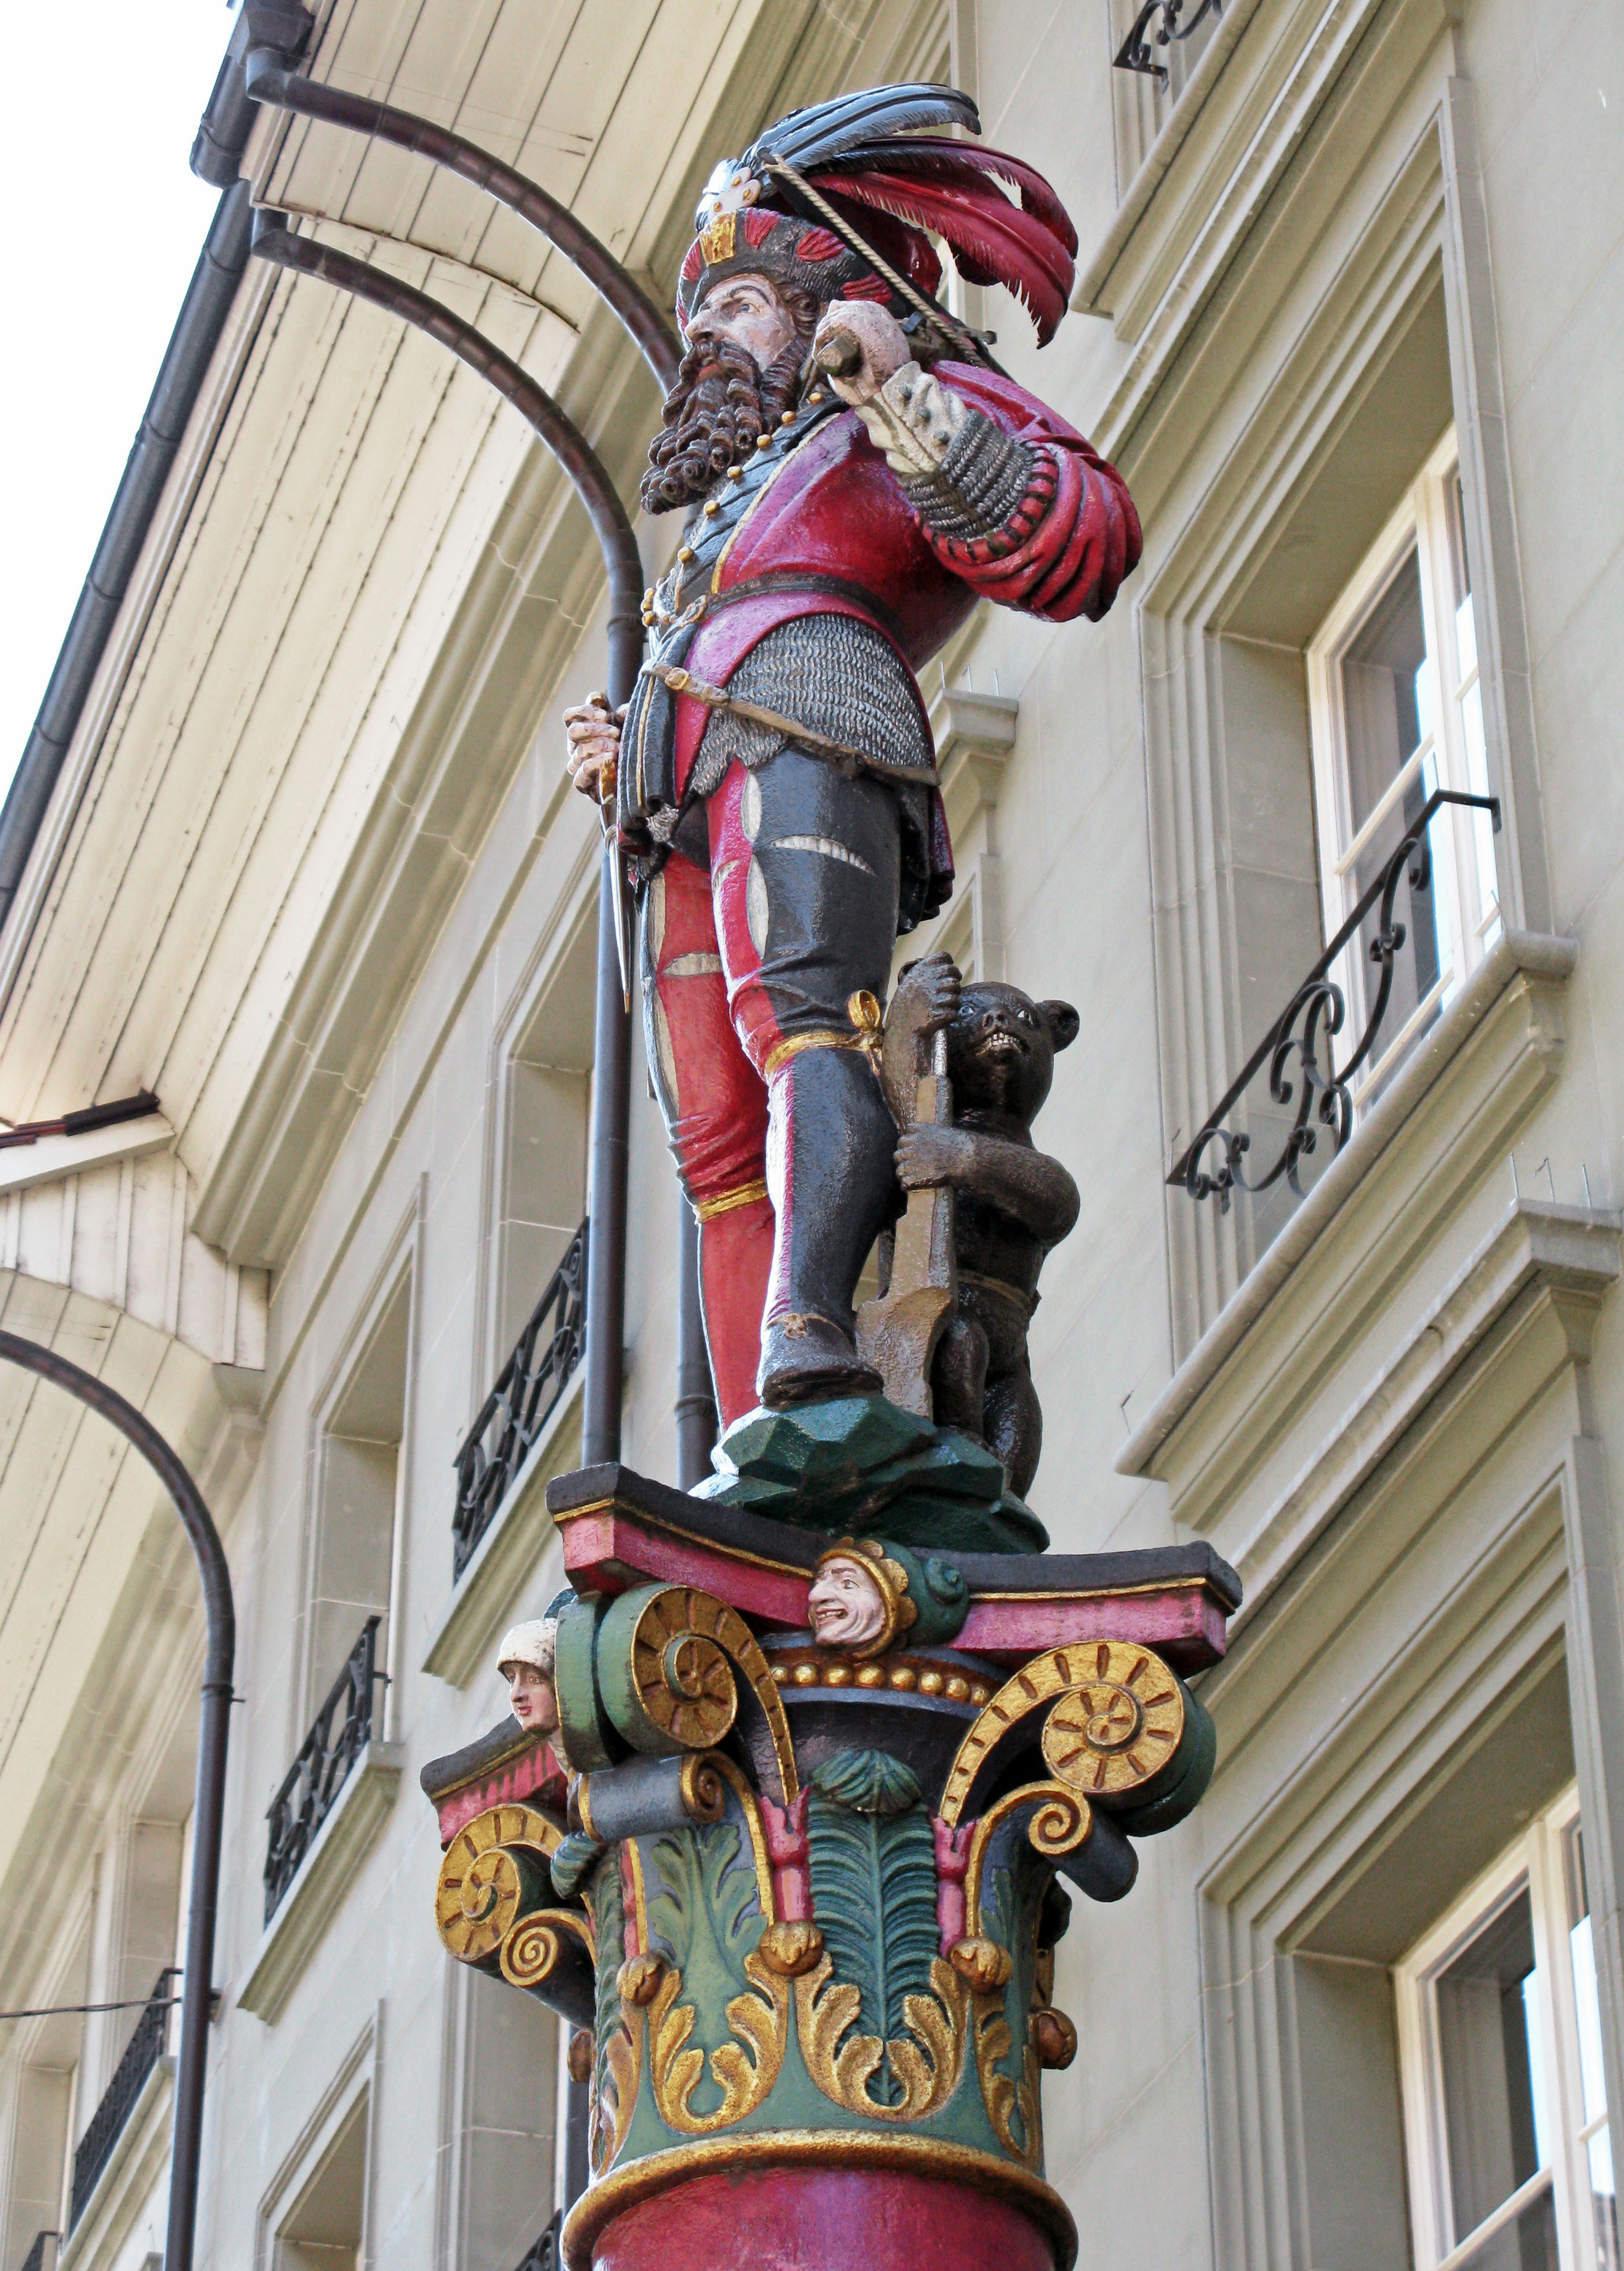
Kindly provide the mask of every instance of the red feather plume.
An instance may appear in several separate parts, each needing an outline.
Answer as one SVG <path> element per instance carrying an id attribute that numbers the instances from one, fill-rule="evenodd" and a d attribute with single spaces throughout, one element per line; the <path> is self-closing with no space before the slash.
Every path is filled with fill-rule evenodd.
<path id="1" fill-rule="evenodd" d="M 1032 168 L 1008 153 L 972 144 L 920 135 L 844 151 L 832 161 L 846 170 L 873 163 L 883 171 L 947 182 L 962 181 L 965 168 L 1006 182 L 1018 191 L 1023 209 L 1042 223 L 1062 242 L 1068 254 L 1075 258 L 1079 244 L 1070 217 L 1050 183 Z"/>
<path id="2" fill-rule="evenodd" d="M 946 143 L 927 155 L 927 178 L 909 178 L 891 170 L 817 171 L 818 188 L 890 216 L 917 230 L 931 230 L 947 241 L 960 272 L 974 283 L 1000 283 L 1021 297 L 1036 323 L 1039 346 L 1048 343 L 1064 316 L 1074 279 L 1075 233 L 1046 184 L 1047 196 L 1065 224 L 1062 233 L 1048 215 L 1016 204 L 985 175 L 991 170 L 1013 169 L 1016 160 Z M 993 160 L 993 165 L 952 164 L 945 155 L 950 151 L 955 160 Z M 894 145 L 885 153 L 888 169 L 893 162 Z"/>

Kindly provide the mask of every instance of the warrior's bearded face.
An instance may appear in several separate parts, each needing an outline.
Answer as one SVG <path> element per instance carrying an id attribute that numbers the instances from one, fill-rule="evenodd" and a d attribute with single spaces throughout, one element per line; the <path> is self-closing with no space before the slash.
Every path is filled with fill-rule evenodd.
<path id="1" fill-rule="evenodd" d="M 796 398 L 819 309 L 813 295 L 749 275 L 735 275 L 714 287 L 695 315 L 675 383 L 664 406 L 661 429 L 651 446 L 649 468 L 640 486 L 641 503 L 652 514 L 683 507 L 705 496 L 732 465 L 743 463 Z"/>

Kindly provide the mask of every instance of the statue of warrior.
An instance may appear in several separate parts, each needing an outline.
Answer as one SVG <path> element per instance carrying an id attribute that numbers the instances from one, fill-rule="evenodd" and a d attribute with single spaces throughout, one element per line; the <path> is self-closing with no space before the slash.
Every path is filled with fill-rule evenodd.
<path id="1" fill-rule="evenodd" d="M 704 1324 L 721 1417 L 878 1387 L 854 1347 L 853 1299 L 866 1255 L 896 1210 L 898 1134 L 872 1059 L 895 940 L 946 902 L 952 863 L 918 676 L 983 596 L 1053 622 L 1102 615 L 1140 556 L 1140 527 L 1124 483 L 1070 426 L 997 369 L 980 342 L 937 304 L 936 234 L 969 281 L 1003 284 L 1024 300 L 1045 344 L 1064 313 L 1077 240 L 1050 185 L 1019 160 L 915 129 L 980 121 L 967 97 L 941 87 L 887 87 L 792 115 L 706 184 L 676 294 L 685 351 L 640 490 L 645 510 L 689 515 L 674 567 L 644 601 L 650 656 L 621 719 L 597 701 L 566 713 L 576 786 L 616 805 L 640 890 L 647 1050 L 682 1184 L 699 1221 Z"/>

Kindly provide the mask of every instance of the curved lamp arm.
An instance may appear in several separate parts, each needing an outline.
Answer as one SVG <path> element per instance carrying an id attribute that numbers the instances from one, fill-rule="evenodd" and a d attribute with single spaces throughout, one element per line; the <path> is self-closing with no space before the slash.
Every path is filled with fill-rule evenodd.
<path id="1" fill-rule="evenodd" d="M 639 348 L 664 393 L 669 392 L 675 380 L 680 352 L 662 311 L 627 270 L 561 201 L 472 142 L 421 117 L 371 98 L 346 93 L 288 71 L 276 49 L 257 47 L 245 59 L 245 87 L 253 101 L 389 142 L 463 177 L 521 216 L 568 258 L 614 310 Z"/>
<path id="2" fill-rule="evenodd" d="M 192 2270 L 235 1646 L 235 1612 L 228 1567 L 215 1525 L 196 1482 L 169 1444 L 135 1406 L 94 1375 L 33 1340 L 0 1329 L 0 1358 L 58 1386 L 118 1428 L 153 1468 L 171 1496 L 197 1558 L 204 1596 L 207 1635 L 199 1729 L 189 1920 L 182 2003 L 180 2057 L 175 2089 L 171 2168 L 165 2261 L 166 2271 Z"/>

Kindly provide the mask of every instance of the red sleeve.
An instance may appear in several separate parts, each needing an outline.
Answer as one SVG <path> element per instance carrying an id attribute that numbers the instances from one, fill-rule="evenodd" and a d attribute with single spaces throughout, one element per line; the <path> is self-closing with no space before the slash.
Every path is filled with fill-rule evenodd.
<path id="1" fill-rule="evenodd" d="M 965 540 L 940 536 L 920 520 L 924 538 L 944 567 L 983 596 L 1051 621 L 1101 617 L 1111 606 L 1121 581 L 1139 562 L 1143 540 L 1136 512 L 1124 480 L 1072 427 L 1012 381 L 980 368 L 944 362 L 935 367 L 934 376 L 1006 433 L 1032 450 L 1034 468 L 1026 493 L 1004 528 L 989 537 Z"/>

